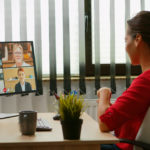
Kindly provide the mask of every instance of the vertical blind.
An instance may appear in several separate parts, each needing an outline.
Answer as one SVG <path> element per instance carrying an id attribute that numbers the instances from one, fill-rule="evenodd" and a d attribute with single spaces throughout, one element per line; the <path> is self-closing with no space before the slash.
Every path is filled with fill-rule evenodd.
<path id="1" fill-rule="evenodd" d="M 38 88 L 39 94 L 42 94 L 42 76 L 50 74 L 50 88 L 52 93 L 57 92 L 57 88 L 56 75 L 64 76 L 64 90 L 67 94 L 71 89 L 71 81 L 70 79 L 71 75 L 81 75 L 80 84 L 81 90 L 83 94 L 85 90 L 85 84 L 84 80 L 85 72 L 85 60 L 84 21 L 84 1 L 74 0 L 11 0 L 0 0 L 0 11 L 1 21 L 0 28 L 1 32 L 0 39 L 2 41 L 34 41 L 34 46 L 36 61 L 36 66 L 38 78 Z M 82 66 L 80 70 L 78 66 Z M 78 52 L 80 48 L 80 53 Z"/>
<path id="2" fill-rule="evenodd" d="M 104 64 L 110 64 L 110 72 L 111 80 L 110 84 L 113 93 L 114 92 L 116 91 L 115 78 L 115 64 L 126 64 L 126 87 L 128 88 L 130 84 L 131 70 L 131 66 L 129 58 L 126 53 L 125 50 L 125 38 L 126 22 L 127 20 L 135 15 L 141 10 L 150 10 L 150 1 L 148 0 L 98 0 L 93 0 L 92 3 L 92 62 L 95 66 L 95 84 L 97 84 L 100 74 L 100 69 L 99 65 Z M 99 87 L 99 84 L 95 86 Z"/>
<path id="3" fill-rule="evenodd" d="M 50 61 L 50 80 L 51 78 L 50 83 L 50 87 L 51 91 L 50 94 L 53 95 L 53 92 L 57 93 L 57 89 L 56 74 L 56 38 L 55 25 L 56 27 L 55 20 L 55 4 L 54 0 L 49 0 L 49 20 L 52 20 L 49 23 L 49 43 L 53 43 L 54 44 L 50 44 L 50 51 L 49 55 Z"/>
<path id="4" fill-rule="evenodd" d="M 0 40 L 3 41 L 7 40 L 7 41 L 27 40 L 35 42 L 36 34 L 41 34 L 40 39 L 41 37 L 42 60 L 42 71 L 43 75 L 48 75 L 50 71 L 49 69 L 50 67 L 49 51 L 50 47 L 49 39 L 50 37 L 49 33 L 52 32 L 49 30 L 54 30 L 54 26 L 51 28 L 49 25 L 55 17 L 55 28 L 56 48 L 56 63 L 57 61 L 56 69 L 57 75 L 62 76 L 64 72 L 63 63 L 64 60 L 63 55 L 63 3 L 66 1 L 60 0 L 56 0 L 52 3 L 54 3 L 54 13 L 51 12 L 51 0 L 43 0 L 45 1 L 39 0 L 0 0 L 0 14 L 1 20 L 0 29 L 1 33 L 0 36 Z M 79 75 L 79 33 L 79 26 L 78 22 L 79 22 L 78 16 L 79 12 L 78 7 L 78 0 L 71 0 L 67 2 L 68 4 L 68 21 L 70 27 L 69 31 L 70 51 L 70 73 L 73 75 Z M 36 27 L 42 28 L 36 32 Z M 38 19 L 39 23 L 35 21 Z M 37 11 L 37 14 L 34 12 Z M 39 5 L 39 7 L 35 7 Z"/>
<path id="5" fill-rule="evenodd" d="M 34 41 L 34 46 L 36 59 L 38 79 L 38 88 L 39 94 L 42 94 L 42 77 L 49 75 L 50 77 L 50 93 L 57 92 L 57 84 L 56 80 L 58 76 L 64 76 L 64 90 L 67 94 L 71 89 L 71 82 L 70 78 L 75 75 L 79 76 L 79 83 L 80 93 L 84 94 L 86 91 L 85 85 L 86 67 L 85 30 L 85 10 L 85 4 L 86 0 L 0 0 L 0 15 L 1 19 L 0 30 L 0 41 Z M 122 63 L 126 63 L 126 85 L 128 88 L 130 84 L 131 68 L 129 59 L 125 52 L 125 44 L 124 40 L 126 25 L 126 20 L 135 15 L 139 10 L 150 10 L 150 0 L 91 0 L 92 22 L 91 21 L 92 28 L 92 62 L 95 66 L 95 86 L 96 90 L 100 88 L 100 78 L 101 74 L 100 69 L 101 64 L 110 64 L 110 70 L 111 80 L 110 85 L 114 93 L 116 91 L 115 80 L 115 64 Z"/>
<path id="6" fill-rule="evenodd" d="M 126 52 L 126 87 L 128 88 L 129 87 L 131 82 L 130 78 L 131 74 L 131 66 L 129 58 Z M 125 13 L 126 11 L 125 16 L 125 31 L 127 28 L 127 24 L 126 23 L 128 19 L 129 17 L 130 19 L 130 0 L 126 0 L 125 3 Z"/>

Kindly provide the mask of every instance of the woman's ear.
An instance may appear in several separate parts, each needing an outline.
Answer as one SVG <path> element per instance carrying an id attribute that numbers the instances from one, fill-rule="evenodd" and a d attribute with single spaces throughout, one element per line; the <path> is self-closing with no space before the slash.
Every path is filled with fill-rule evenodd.
<path id="1" fill-rule="evenodd" d="M 135 38 L 135 46 L 138 47 L 142 40 L 142 38 L 141 34 L 137 34 Z"/>

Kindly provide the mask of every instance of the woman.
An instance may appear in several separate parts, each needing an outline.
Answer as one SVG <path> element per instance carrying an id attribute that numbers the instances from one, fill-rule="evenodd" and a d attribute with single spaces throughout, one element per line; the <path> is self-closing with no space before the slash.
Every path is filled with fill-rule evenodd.
<path id="1" fill-rule="evenodd" d="M 15 61 L 15 65 L 11 66 L 14 67 L 28 66 L 32 66 L 28 64 L 23 61 L 24 58 L 23 53 L 23 49 L 21 45 L 19 44 L 14 44 L 13 47 L 13 57 Z"/>
<path id="2" fill-rule="evenodd" d="M 30 83 L 25 81 L 25 73 L 23 68 L 19 68 L 17 72 L 19 81 L 15 86 L 15 92 L 31 91 L 32 91 L 31 84 Z"/>
<path id="3" fill-rule="evenodd" d="M 126 50 L 130 58 L 132 65 L 141 65 L 142 73 L 135 79 L 127 90 L 119 97 L 117 99 L 114 104 L 110 104 L 111 90 L 108 88 L 102 88 L 97 92 L 98 98 L 98 118 L 100 130 L 103 132 L 115 131 L 116 137 L 134 140 L 150 104 L 150 11 L 140 11 L 136 16 L 131 19 L 127 21 L 128 26 L 127 28 L 125 40 L 126 42 Z M 133 146 L 125 143 L 118 143 L 111 145 L 102 145 L 100 150 L 119 150 L 117 149 L 126 150 L 133 150 Z"/>

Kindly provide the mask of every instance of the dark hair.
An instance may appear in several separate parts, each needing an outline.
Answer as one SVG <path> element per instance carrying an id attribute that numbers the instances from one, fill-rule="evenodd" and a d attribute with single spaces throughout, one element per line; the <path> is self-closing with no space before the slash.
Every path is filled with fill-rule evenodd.
<path id="1" fill-rule="evenodd" d="M 131 19 L 128 20 L 127 23 L 129 27 L 130 33 L 134 38 L 135 38 L 137 34 L 140 34 L 142 37 L 143 41 L 149 45 L 150 48 L 150 11 L 140 11 L 138 14 Z"/>

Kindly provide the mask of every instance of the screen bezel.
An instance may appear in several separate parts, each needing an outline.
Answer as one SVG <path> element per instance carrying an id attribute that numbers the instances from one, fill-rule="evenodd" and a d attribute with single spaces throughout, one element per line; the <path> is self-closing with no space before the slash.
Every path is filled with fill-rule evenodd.
<path id="1" fill-rule="evenodd" d="M 36 66 L 35 57 L 34 50 L 33 41 L 6 41 L 4 42 L 0 42 L 0 44 L 7 43 L 30 43 L 32 48 L 33 65 L 35 77 L 35 84 L 36 90 L 28 91 L 17 92 L 7 93 L 8 92 L 4 93 L 0 93 L 0 96 L 8 95 L 23 94 L 34 93 L 38 92 L 37 87 L 37 75 Z M 4 69 L 3 66 L 3 61 L 2 64 L 2 69 Z M 13 68 L 18 68 L 16 67 L 10 67 Z M 4 78 L 4 73 L 3 76 Z"/>

